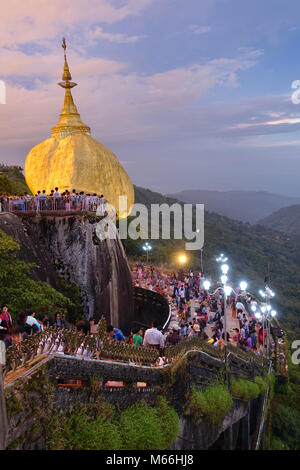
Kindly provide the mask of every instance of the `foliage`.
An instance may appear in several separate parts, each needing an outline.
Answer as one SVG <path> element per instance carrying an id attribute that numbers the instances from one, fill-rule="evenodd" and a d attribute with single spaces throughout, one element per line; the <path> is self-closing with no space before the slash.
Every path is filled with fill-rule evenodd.
<path id="1" fill-rule="evenodd" d="M 30 273 L 31 269 L 36 268 L 35 264 L 27 264 L 23 261 L 17 258 L 17 254 L 20 249 L 19 244 L 1 230 L 0 232 L 0 305 L 6 304 L 13 315 L 27 309 L 34 309 L 37 314 L 47 314 L 52 315 L 58 310 L 63 313 L 73 306 L 72 302 L 67 298 L 44 282 L 37 282 L 30 278 Z"/>
<path id="2" fill-rule="evenodd" d="M 84 407 L 74 411 L 68 416 L 67 414 L 55 415 L 51 418 L 48 429 L 48 448 L 52 450 L 114 450 L 122 448 L 121 438 L 118 426 L 114 423 L 104 417 L 100 416 L 94 419 L 87 413 L 87 408 Z"/>
<path id="3" fill-rule="evenodd" d="M 83 315 L 82 308 L 82 302 L 81 291 L 79 286 L 73 283 L 71 283 L 61 278 L 57 281 L 59 281 L 59 290 L 61 294 L 62 294 L 70 300 L 70 305 L 68 309 L 66 320 L 70 323 L 75 324 L 77 320 L 81 319 Z"/>
<path id="4" fill-rule="evenodd" d="M 286 444 L 279 439 L 280 438 L 274 437 L 272 441 L 272 450 L 289 450 L 289 449 Z"/>
<path id="5" fill-rule="evenodd" d="M 264 394 L 263 395 L 267 392 L 268 388 L 268 384 L 262 377 L 258 376 L 255 377 L 255 382 L 258 386 L 259 388 L 260 394 Z"/>
<path id="6" fill-rule="evenodd" d="M 272 449 L 278 449 L 281 444 L 283 449 L 298 450 L 300 449 L 300 403 L 299 399 L 300 393 L 300 376 L 299 365 L 293 364 L 290 354 L 288 358 L 289 377 L 289 381 L 284 383 L 278 383 L 273 387 L 276 393 L 272 402 L 272 431 Z M 290 336 L 291 343 L 298 337 L 295 333 L 291 333 Z"/>
<path id="7" fill-rule="evenodd" d="M 179 419 L 175 417 L 175 412 L 162 401 L 159 407 L 151 407 L 148 403 L 142 402 L 130 407 L 123 411 L 120 417 L 120 430 L 123 441 L 123 450 L 159 450 L 164 449 L 169 446 L 177 434 L 179 426 Z M 175 423 L 176 435 L 173 428 L 171 428 Z"/>
<path id="8" fill-rule="evenodd" d="M 190 398 L 187 405 L 186 414 L 190 415 L 196 424 L 200 423 L 204 418 L 215 424 L 219 423 L 224 418 L 231 408 L 233 404 L 233 401 L 231 396 L 224 385 L 219 384 L 209 386 L 202 391 L 197 391 L 193 386 Z"/>
<path id="9" fill-rule="evenodd" d="M 275 386 L 276 378 L 274 373 L 272 372 L 271 372 L 267 375 L 266 379 L 270 387 L 270 391 L 269 393 L 270 399 L 273 399 L 275 392 Z"/>
<path id="10" fill-rule="evenodd" d="M 163 439 L 162 444 L 162 448 L 166 449 L 175 441 L 179 431 L 179 418 L 174 408 L 168 405 L 167 401 L 164 397 L 160 396 L 157 400 L 156 407 L 157 405 L 157 411 L 158 417 L 160 421 L 160 425 L 162 429 Z"/>
<path id="11" fill-rule="evenodd" d="M 232 381 L 231 388 L 230 388 L 232 396 L 235 398 L 246 401 L 250 401 L 257 397 L 260 393 L 260 389 L 257 383 L 242 379 L 237 379 Z"/>
<path id="12" fill-rule="evenodd" d="M 176 438 L 179 430 L 179 417 L 173 408 L 169 406 L 163 397 L 158 397 L 157 402 L 154 407 L 142 401 L 122 411 L 116 409 L 108 403 L 102 402 L 88 405 L 69 413 L 53 415 L 48 425 L 47 448 L 53 450 L 152 450 L 168 448 Z"/>
<path id="13" fill-rule="evenodd" d="M 273 423 L 273 435 L 282 441 L 289 449 L 294 450 L 299 449 L 300 437 L 300 414 L 296 410 L 282 404 L 279 404 L 274 415 L 272 425 Z"/>
<path id="14" fill-rule="evenodd" d="M 9 167 L 0 163 L 0 194 L 5 193 L 9 195 L 20 195 L 26 193 L 27 191 L 30 195 L 30 191 L 26 184 L 24 176 L 19 167 L 12 167 L 14 166 Z"/>

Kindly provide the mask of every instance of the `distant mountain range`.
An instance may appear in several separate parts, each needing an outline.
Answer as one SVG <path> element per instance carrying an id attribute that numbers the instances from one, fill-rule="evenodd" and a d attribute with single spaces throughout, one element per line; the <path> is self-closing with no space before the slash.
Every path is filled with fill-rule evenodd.
<path id="1" fill-rule="evenodd" d="M 284 207 L 300 204 L 300 197 L 292 197 L 275 194 L 262 191 L 221 191 L 199 190 L 187 190 L 176 193 L 166 195 L 187 203 L 205 203 L 205 210 L 229 217 L 233 219 L 251 223 L 256 223 L 262 219 L 266 218 L 274 212 Z"/>
<path id="2" fill-rule="evenodd" d="M 300 204 L 291 206 L 282 208 L 276 211 L 267 217 L 259 221 L 260 224 L 266 227 L 270 228 L 274 230 L 283 232 L 290 235 L 300 236 Z"/>

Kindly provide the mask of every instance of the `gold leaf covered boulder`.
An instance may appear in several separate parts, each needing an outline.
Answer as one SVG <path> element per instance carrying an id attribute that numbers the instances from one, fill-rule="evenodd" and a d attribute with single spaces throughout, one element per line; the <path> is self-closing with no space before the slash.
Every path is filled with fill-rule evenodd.
<path id="1" fill-rule="evenodd" d="M 31 149 L 25 161 L 25 175 L 26 181 L 32 193 L 36 194 L 38 190 L 46 190 L 46 194 L 50 194 L 51 190 L 58 186 L 60 192 L 67 190 L 71 193 L 74 188 L 78 192 L 84 191 L 85 194 L 103 194 L 109 203 L 113 205 L 120 218 L 127 216 L 134 201 L 134 191 L 132 182 L 114 154 L 102 144 L 90 136 L 90 128 L 82 122 L 72 97 L 71 90 L 77 84 L 72 82 L 65 51 L 66 47 L 65 41 L 63 38 L 64 58 L 64 64 L 63 81 L 58 84 L 65 89 L 65 98 L 59 123 L 52 130 L 52 136 Z M 119 196 L 127 196 L 127 212 L 119 213 Z"/>

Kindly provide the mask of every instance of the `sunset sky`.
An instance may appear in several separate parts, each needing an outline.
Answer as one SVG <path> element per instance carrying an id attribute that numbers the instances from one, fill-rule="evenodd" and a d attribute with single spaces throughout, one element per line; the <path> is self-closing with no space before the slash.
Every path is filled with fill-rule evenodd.
<path id="1" fill-rule="evenodd" d="M 61 80 L 63 64 L 62 36 L 66 36 L 68 60 L 73 79 L 78 85 L 73 91 L 73 97 L 84 123 L 91 127 L 93 136 L 115 153 L 135 184 L 165 193 L 197 188 L 223 190 L 237 189 L 270 191 L 282 194 L 300 196 L 299 178 L 300 170 L 300 104 L 292 103 L 292 83 L 300 78 L 300 0 L 74 0 L 67 2 L 60 0 L 0 0 L 0 79 L 6 83 L 6 104 L 0 104 L 0 162 L 23 165 L 27 154 L 32 147 L 50 136 L 52 127 L 57 123 L 63 102 L 63 90 L 55 84 Z"/>

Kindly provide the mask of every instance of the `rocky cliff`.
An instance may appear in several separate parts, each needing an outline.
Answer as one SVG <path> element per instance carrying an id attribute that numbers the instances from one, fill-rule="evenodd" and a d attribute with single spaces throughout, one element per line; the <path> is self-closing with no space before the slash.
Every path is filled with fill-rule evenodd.
<path id="1" fill-rule="evenodd" d="M 81 287 L 83 311 L 87 318 L 93 316 L 98 319 L 102 315 L 106 315 L 107 321 L 127 332 L 134 318 L 133 291 L 130 271 L 123 247 L 118 237 L 114 239 L 101 241 L 96 237 L 96 218 L 78 215 L 74 216 L 25 216 L 21 218 L 13 214 L 0 214 L 0 228 L 13 237 L 21 245 L 20 257 L 27 262 L 35 262 L 41 267 L 32 271 L 32 275 L 34 279 L 48 282 L 52 287 L 57 288 L 59 276 Z"/>

